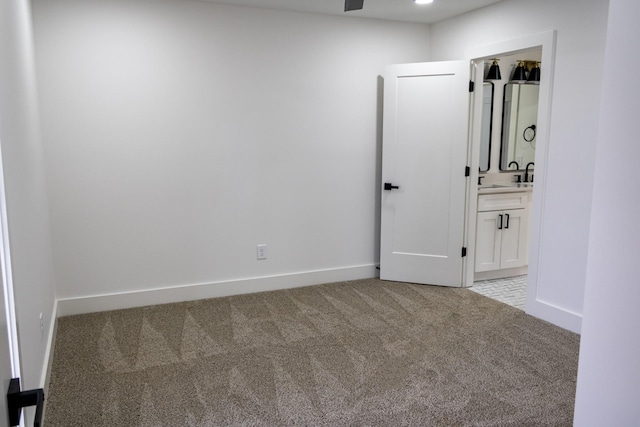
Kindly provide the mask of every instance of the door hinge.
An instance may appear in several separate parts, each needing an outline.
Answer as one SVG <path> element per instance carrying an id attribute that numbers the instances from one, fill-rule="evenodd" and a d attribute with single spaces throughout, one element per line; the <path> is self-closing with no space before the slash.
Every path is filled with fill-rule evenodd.
<path id="1" fill-rule="evenodd" d="M 473 81 L 469 81 L 469 92 L 474 92 L 475 84 Z"/>
<path id="2" fill-rule="evenodd" d="M 465 168 L 465 177 L 469 177 L 470 175 L 470 168 L 471 167 L 467 166 Z"/>
<path id="3" fill-rule="evenodd" d="M 467 248 L 466 247 L 462 247 L 461 255 L 462 257 L 466 257 L 467 252 Z"/>

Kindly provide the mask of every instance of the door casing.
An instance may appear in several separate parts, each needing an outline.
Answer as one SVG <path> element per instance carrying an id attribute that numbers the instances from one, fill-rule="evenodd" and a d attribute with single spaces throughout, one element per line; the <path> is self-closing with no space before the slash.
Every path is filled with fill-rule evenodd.
<path id="1" fill-rule="evenodd" d="M 9 386 L 10 378 L 20 378 L 19 344 L 17 330 L 17 322 L 11 267 L 10 249 L 8 235 L 7 215 L 4 178 L 4 172 L 2 168 L 2 154 L 0 148 L 0 280 L 2 287 L 0 298 L 0 345 L 0 353 L 3 394 L 0 412 L 0 423 L 8 421 L 6 394 Z"/>
<path id="2" fill-rule="evenodd" d="M 536 182 L 530 219 L 529 245 L 529 259 L 526 312 L 533 315 L 542 303 L 537 302 L 537 286 L 542 232 L 544 221 L 542 213 L 544 208 L 549 146 L 549 140 L 554 69 L 556 50 L 557 30 L 552 30 L 484 46 L 470 48 L 465 55 L 471 62 L 471 74 L 476 87 L 470 111 L 470 128 L 469 161 L 471 172 L 471 182 L 477 182 L 480 153 L 482 99 L 482 92 L 484 77 L 484 65 L 485 61 L 498 56 L 511 55 L 535 48 L 543 48 L 541 61 L 544 66 L 544 71 L 541 76 L 539 99 L 535 160 Z M 467 211 L 465 241 L 468 247 L 467 258 L 463 268 L 464 286 L 469 287 L 473 285 L 474 273 L 474 262 L 468 262 L 475 259 L 475 246 L 478 186 L 471 185 L 467 194 Z"/>

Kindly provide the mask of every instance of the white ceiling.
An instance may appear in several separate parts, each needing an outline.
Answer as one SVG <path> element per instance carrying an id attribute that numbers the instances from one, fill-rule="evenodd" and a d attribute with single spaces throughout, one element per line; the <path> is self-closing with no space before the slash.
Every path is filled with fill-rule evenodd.
<path id="1" fill-rule="evenodd" d="M 284 10 L 346 16 L 350 17 L 373 18 L 408 22 L 433 23 L 496 3 L 503 0 L 434 0 L 433 4 L 423 5 L 416 5 L 413 0 L 364 0 L 364 9 L 356 11 L 344 12 L 344 0 L 202 0 L 222 4 Z"/>

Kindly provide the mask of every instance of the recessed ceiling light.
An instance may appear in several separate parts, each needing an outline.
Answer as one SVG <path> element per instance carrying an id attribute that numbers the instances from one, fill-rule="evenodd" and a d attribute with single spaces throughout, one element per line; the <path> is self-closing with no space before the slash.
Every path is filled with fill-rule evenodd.
<path id="1" fill-rule="evenodd" d="M 429 4 L 433 2 L 435 0 L 414 0 L 416 4 Z"/>

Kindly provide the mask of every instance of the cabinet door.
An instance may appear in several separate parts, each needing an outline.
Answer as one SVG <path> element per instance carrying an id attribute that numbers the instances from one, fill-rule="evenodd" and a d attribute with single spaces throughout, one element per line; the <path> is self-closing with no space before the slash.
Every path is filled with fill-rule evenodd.
<path id="1" fill-rule="evenodd" d="M 508 210 L 501 212 L 504 216 L 504 220 L 501 239 L 501 243 L 500 268 L 511 268 L 525 266 L 528 262 L 528 216 L 526 208 L 516 210 Z"/>
<path id="2" fill-rule="evenodd" d="M 502 212 L 495 212 L 478 212 L 477 217 L 475 265 L 475 271 L 478 272 L 496 270 L 500 268 L 500 260 L 501 230 L 498 229 L 499 223 L 499 216 Z"/>

